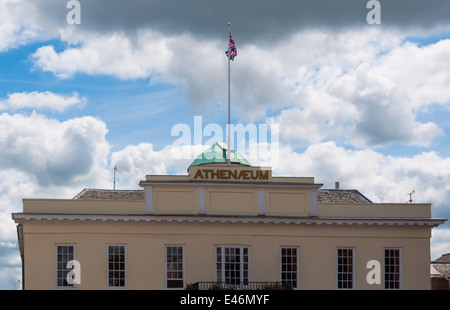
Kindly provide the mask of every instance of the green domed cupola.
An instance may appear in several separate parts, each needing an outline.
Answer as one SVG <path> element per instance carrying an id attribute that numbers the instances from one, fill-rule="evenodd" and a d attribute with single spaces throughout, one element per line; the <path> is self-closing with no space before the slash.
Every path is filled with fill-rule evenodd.
<path id="1" fill-rule="evenodd" d="M 208 164 L 227 163 L 227 156 L 226 158 L 227 150 L 227 145 L 220 142 L 216 142 L 215 144 L 205 151 L 200 154 L 191 164 L 191 166 L 196 166 Z M 247 159 L 243 157 L 240 153 L 234 150 L 230 150 L 230 164 L 236 164 L 248 166 L 252 166 Z"/>

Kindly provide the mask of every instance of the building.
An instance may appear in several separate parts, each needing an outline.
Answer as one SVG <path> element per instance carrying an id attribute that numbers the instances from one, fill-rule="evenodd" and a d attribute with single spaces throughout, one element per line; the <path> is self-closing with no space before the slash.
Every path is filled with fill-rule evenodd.
<path id="1" fill-rule="evenodd" d="M 448 253 L 443 255 L 437 259 L 431 262 L 430 268 L 431 284 L 431 289 L 436 290 L 450 290 L 450 285 L 449 283 L 450 279 L 450 253 Z"/>
<path id="2" fill-rule="evenodd" d="M 23 264 L 23 283 L 25 289 L 168 289 L 229 287 L 249 289 L 281 283 L 285 287 L 296 289 L 430 289 L 430 238 L 432 228 L 442 224 L 446 220 L 431 218 L 431 204 L 373 203 L 357 190 L 321 189 L 322 184 L 316 183 L 313 177 L 273 177 L 271 168 L 255 167 L 233 150 L 231 165 L 225 164 L 223 144 L 216 144 L 195 159 L 188 169 L 187 175 L 148 175 L 140 184 L 142 190 L 125 191 L 85 189 L 72 199 L 23 199 L 23 213 L 13 213 L 12 218 L 17 224 L 19 246 Z"/>

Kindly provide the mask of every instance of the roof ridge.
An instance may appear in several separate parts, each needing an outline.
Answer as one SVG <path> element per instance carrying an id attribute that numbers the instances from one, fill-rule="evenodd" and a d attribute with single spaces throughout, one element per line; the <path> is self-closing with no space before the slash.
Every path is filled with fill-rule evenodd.
<path id="1" fill-rule="evenodd" d="M 366 203 L 373 203 L 373 202 L 357 190 L 355 189 L 320 189 L 319 188 L 318 193 L 322 193 L 329 192 L 331 196 L 332 194 L 330 193 L 350 193 L 356 195 Z M 341 199 L 337 198 L 339 199 L 331 199 L 330 203 L 331 202 L 335 202 Z"/>
<path id="2" fill-rule="evenodd" d="M 138 197 L 145 191 L 142 189 L 126 189 L 122 190 L 112 189 L 99 189 L 85 188 L 72 199 L 107 199 L 103 197 L 107 197 L 109 199 L 119 199 L 117 197 Z"/>

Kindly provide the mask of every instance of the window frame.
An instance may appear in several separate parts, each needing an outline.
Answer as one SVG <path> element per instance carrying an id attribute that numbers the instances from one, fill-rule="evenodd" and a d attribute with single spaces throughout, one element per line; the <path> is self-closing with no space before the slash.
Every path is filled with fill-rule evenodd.
<path id="1" fill-rule="evenodd" d="M 66 286 L 62 285 L 58 285 L 58 271 L 59 273 L 58 264 L 58 247 L 72 247 L 73 249 L 73 258 L 67 261 L 65 266 L 64 269 L 67 269 L 67 262 L 71 260 L 76 260 L 76 244 L 74 243 L 56 243 L 54 248 L 55 254 L 55 289 L 70 290 L 74 289 L 76 288 L 76 284 L 69 284 Z M 67 279 L 67 274 L 72 270 L 63 270 L 61 271 L 66 272 L 66 277 Z"/>
<path id="2" fill-rule="evenodd" d="M 106 247 L 106 285 L 107 289 L 127 289 L 127 245 L 125 244 L 107 244 Z M 111 287 L 110 282 L 109 253 L 109 248 L 112 247 L 124 247 L 124 251 L 123 256 L 124 254 L 124 271 L 123 269 L 124 275 L 124 285 L 122 286 L 112 286 Z M 114 268 L 113 272 L 116 271 L 123 271 L 121 270 L 115 270 Z"/>
<path id="3" fill-rule="evenodd" d="M 383 288 L 386 290 L 401 290 L 402 288 L 402 249 L 397 247 L 385 247 L 387 248 L 383 248 Z M 387 259 L 386 255 L 386 251 L 392 251 L 390 250 L 398 251 L 398 288 L 387 288 L 386 286 L 387 282 L 386 275 L 387 275 L 386 268 L 386 259 Z M 397 274 L 394 270 L 394 275 Z M 395 268 L 395 261 L 393 267 Z M 394 258 L 395 260 L 395 255 Z"/>
<path id="4" fill-rule="evenodd" d="M 240 254 L 241 261 L 239 262 L 240 266 L 240 277 L 239 286 L 246 286 L 251 280 L 251 247 L 248 245 L 242 245 L 225 244 L 221 245 L 215 245 L 214 250 L 215 264 L 215 282 L 224 283 L 228 285 L 238 285 L 235 283 L 227 283 L 226 279 L 225 248 L 231 249 L 235 249 L 240 248 Z M 220 263 L 222 264 L 220 272 L 221 274 L 221 280 L 219 280 L 217 276 L 219 272 L 218 267 L 218 255 L 217 250 L 219 247 L 221 249 L 221 253 L 222 259 Z M 247 262 L 244 261 L 244 249 L 248 250 L 247 251 Z M 245 262 L 247 265 L 247 270 L 244 269 Z M 245 272 L 247 273 L 247 277 L 245 277 Z"/>
<path id="5" fill-rule="evenodd" d="M 296 269 L 295 271 L 296 275 L 295 279 L 296 287 L 292 287 L 292 289 L 297 290 L 301 289 L 300 288 L 300 284 L 299 277 L 300 279 L 300 274 L 299 267 L 300 269 L 299 263 L 300 259 L 299 261 L 300 250 L 298 246 L 280 246 L 280 283 L 288 283 L 284 281 L 283 280 L 283 249 L 288 250 L 295 250 L 296 259 L 295 263 Z M 289 272 L 292 273 L 294 272 Z"/>
<path id="6" fill-rule="evenodd" d="M 355 280 L 355 272 L 356 258 L 355 256 L 356 252 L 354 247 L 337 247 L 336 250 L 336 289 L 339 290 L 354 290 L 355 288 L 356 281 Z M 352 265 L 351 264 L 352 269 L 350 274 L 348 271 L 342 272 L 339 271 L 339 251 L 342 250 L 351 251 Z M 351 288 L 347 287 L 348 288 L 340 287 L 339 288 L 340 281 L 345 281 L 339 279 L 339 274 L 343 275 L 347 275 L 351 274 Z M 346 265 L 347 265 L 348 268 L 348 262 Z M 340 265 L 344 266 L 343 264 Z"/>
<path id="7" fill-rule="evenodd" d="M 184 289 L 185 285 L 185 245 L 181 244 L 168 244 L 166 245 L 165 246 L 165 288 L 169 290 L 177 290 Z M 168 257 L 168 248 L 181 248 L 182 250 L 182 262 L 181 260 L 182 267 L 181 271 L 182 273 L 182 277 L 180 280 L 179 278 L 173 279 L 168 277 L 168 264 L 169 266 Z M 181 287 L 169 287 L 168 285 L 168 281 L 170 280 L 179 280 L 183 281 Z M 179 272 L 179 269 L 174 272 Z"/>

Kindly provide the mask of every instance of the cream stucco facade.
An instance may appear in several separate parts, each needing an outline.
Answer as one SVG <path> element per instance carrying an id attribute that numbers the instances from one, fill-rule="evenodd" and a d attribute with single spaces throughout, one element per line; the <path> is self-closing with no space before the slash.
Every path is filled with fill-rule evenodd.
<path id="1" fill-rule="evenodd" d="M 391 248 L 395 256 L 395 289 L 430 289 L 430 244 L 431 230 L 446 220 L 431 218 L 431 204 L 384 204 L 372 203 L 356 191 L 333 190 L 327 192 L 312 178 L 274 177 L 270 168 L 253 167 L 243 165 L 203 164 L 189 167 L 187 176 L 149 175 L 140 184 L 142 191 L 98 191 L 102 197 L 91 197 L 81 194 L 74 199 L 23 199 L 23 213 L 15 213 L 11 216 L 18 225 L 18 234 L 22 258 L 25 289 L 157 289 L 185 288 L 187 283 L 231 281 L 235 284 L 247 285 L 252 282 L 284 282 L 288 279 L 295 289 L 385 289 L 387 277 L 385 262 Z M 79 262 L 78 284 L 68 285 L 60 277 L 68 275 L 59 264 L 63 255 Z M 373 270 L 378 271 L 381 283 L 369 283 L 368 274 Z M 112 248 L 120 251 L 121 264 L 113 264 Z M 326 198 L 326 197 L 352 195 L 360 200 Z M 367 266 L 370 261 L 380 262 L 379 268 Z M 74 253 L 64 254 L 68 248 Z"/>

